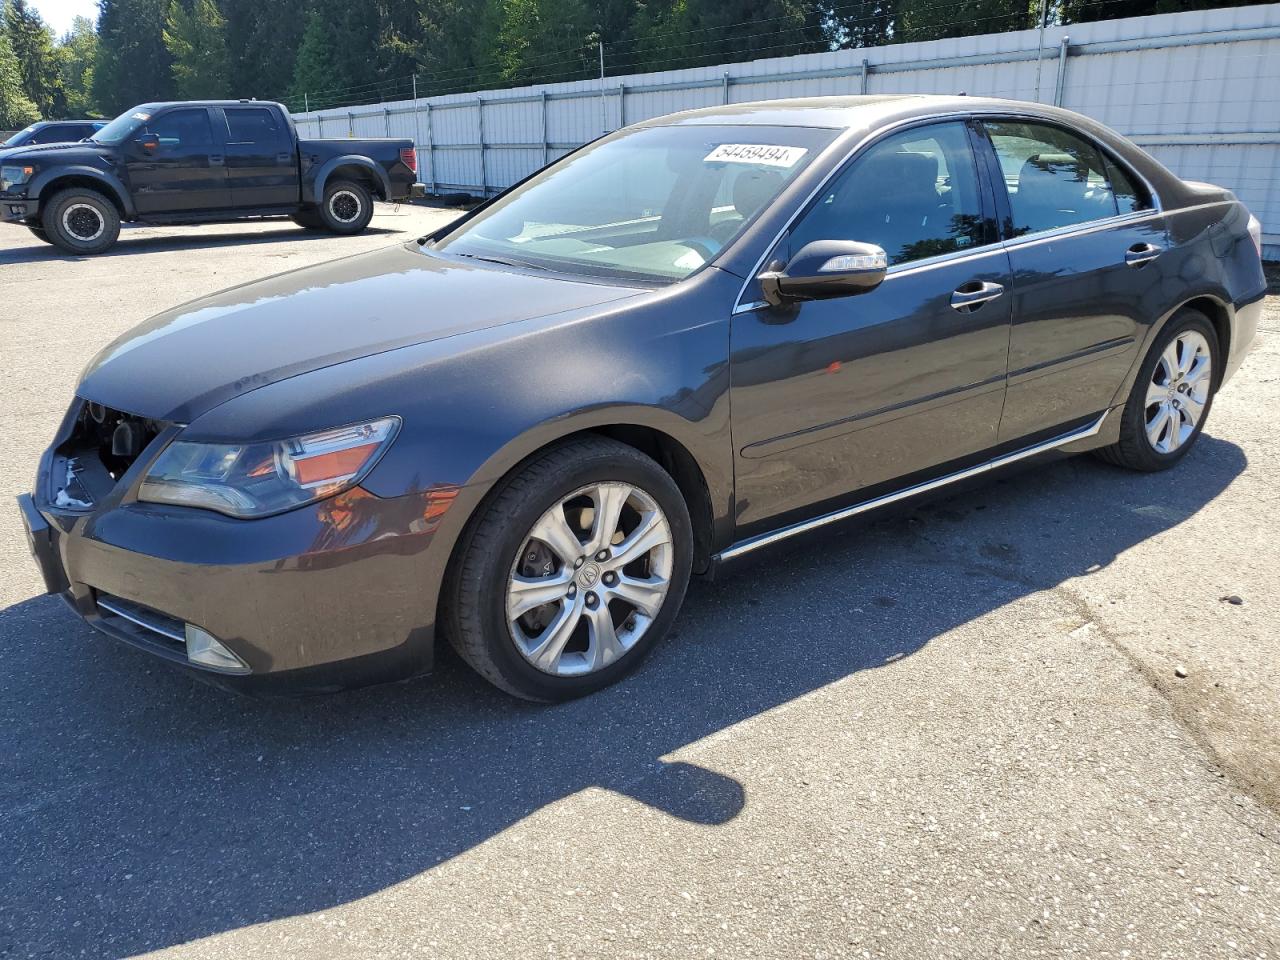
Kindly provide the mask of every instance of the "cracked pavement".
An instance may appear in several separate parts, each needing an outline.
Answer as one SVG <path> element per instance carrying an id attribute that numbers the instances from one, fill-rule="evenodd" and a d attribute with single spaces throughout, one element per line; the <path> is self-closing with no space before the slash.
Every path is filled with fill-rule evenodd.
<path id="1" fill-rule="evenodd" d="M 1280 621 L 1275 588 L 1280 559 L 1280 460 L 1273 413 L 1280 405 L 1280 296 L 1271 295 L 1254 355 L 1216 400 L 1205 437 L 1178 469 L 1151 477 L 1126 473 L 1084 456 L 1032 468 L 864 524 L 790 543 L 714 582 L 695 582 L 675 633 L 631 680 L 586 700 L 551 708 L 516 702 L 488 687 L 446 652 L 429 679 L 300 702 L 235 699 L 95 634 L 39 590 L 13 505 L 70 399 L 79 369 L 107 341 L 153 312 L 222 286 L 422 234 L 450 214 L 422 207 L 380 208 L 371 233 L 355 238 L 308 237 L 288 224 L 129 230 L 111 257 L 66 259 L 13 227 L 0 232 L 0 342 L 5 356 L 0 454 L 0 650 L 0 848 L 0 957 L 434 957 L 1272 957 L 1280 953 Z"/>

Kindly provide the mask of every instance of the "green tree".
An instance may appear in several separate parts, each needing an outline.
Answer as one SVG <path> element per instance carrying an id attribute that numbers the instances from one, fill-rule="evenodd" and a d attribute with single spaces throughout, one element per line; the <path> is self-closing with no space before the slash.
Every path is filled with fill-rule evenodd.
<path id="1" fill-rule="evenodd" d="M 230 56 L 229 91 L 235 97 L 255 97 L 261 99 L 279 99 L 284 97 L 292 84 L 298 52 L 308 18 L 307 0 L 217 0 L 226 22 L 225 39 Z"/>
<path id="2" fill-rule="evenodd" d="M 98 107 L 112 116 L 133 105 L 145 102 L 172 99 L 174 90 L 171 57 L 162 36 L 169 0 L 99 0 L 98 53 L 93 73 L 93 94 Z"/>
<path id="3" fill-rule="evenodd" d="M 93 116 L 97 113 L 92 94 L 92 81 L 93 69 L 97 54 L 97 35 L 92 22 L 85 17 L 76 17 L 71 28 L 58 43 L 56 50 L 58 70 L 66 104 L 66 115 L 73 117 Z"/>
<path id="4" fill-rule="evenodd" d="M 28 0 L 7 0 L 7 9 L 4 20 L 6 33 L 19 65 L 24 91 L 44 117 L 64 116 L 65 105 L 52 32 Z"/>
<path id="5" fill-rule="evenodd" d="M 194 0 L 189 9 L 178 0 L 172 0 L 163 34 L 164 41 L 171 57 L 175 91 L 183 99 L 224 99 L 229 93 L 230 58 L 225 37 L 226 22 L 212 0 Z"/>
<path id="6" fill-rule="evenodd" d="M 827 34 L 833 45 L 843 48 L 854 48 L 876 46 L 893 42 L 895 23 L 899 8 L 909 4 L 911 0 L 857 0 L 857 2 L 838 2 L 829 7 L 824 21 Z"/>
<path id="7" fill-rule="evenodd" d="M 789 55 L 829 49 L 822 10 L 812 0 L 651 0 L 636 16 L 638 68 L 660 70 Z"/>
<path id="8" fill-rule="evenodd" d="M 1021 30 L 1035 27 L 1039 22 L 1040 0 L 954 0 L 946 5 L 917 2 L 905 2 L 901 5 L 896 23 L 895 42 L 906 42 Z"/>
<path id="9" fill-rule="evenodd" d="M 7 7 L 0 7 L 0 130 L 14 130 L 22 128 L 39 118 L 39 111 L 24 90 L 21 70 L 6 29 L 8 12 Z"/>

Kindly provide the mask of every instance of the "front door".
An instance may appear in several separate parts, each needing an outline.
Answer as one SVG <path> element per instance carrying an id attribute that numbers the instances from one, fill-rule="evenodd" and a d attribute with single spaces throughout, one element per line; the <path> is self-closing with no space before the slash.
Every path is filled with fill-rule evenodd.
<path id="1" fill-rule="evenodd" d="M 1010 318 L 1008 256 L 996 242 L 991 188 L 975 162 L 973 133 L 962 121 L 917 126 L 884 138 L 863 152 L 821 192 L 771 257 L 785 260 L 809 241 L 828 239 L 863 241 L 884 247 L 892 267 L 880 287 L 864 294 L 781 307 L 753 305 L 734 316 L 731 339 L 731 395 L 736 466 L 738 536 L 743 537 L 835 508 L 994 447 L 1004 395 Z"/>
<path id="2" fill-rule="evenodd" d="M 185 107 L 165 111 L 150 118 L 135 132 L 134 138 L 126 147 L 128 176 L 136 208 L 141 214 L 158 213 L 176 213 L 223 208 L 227 205 L 229 196 L 224 168 L 210 160 L 219 147 L 215 148 L 208 108 Z M 143 145 L 144 138 L 155 137 L 154 145 Z"/>
<path id="3" fill-rule="evenodd" d="M 999 437 L 1004 442 L 1065 428 L 1095 417 L 1108 407 L 1136 357 L 1148 325 L 1162 310 L 1164 281 L 1160 256 L 1167 243 L 1165 226 L 1139 182 L 1095 145 L 1077 134 L 1048 124 L 1011 119 L 982 122 L 1002 174 L 996 197 L 1003 210 L 1013 276 L 1009 387 Z"/>
<path id="4" fill-rule="evenodd" d="M 299 203 L 299 181 L 298 160 L 291 135 L 276 110 L 260 106 L 224 107 L 227 136 L 226 161 L 231 191 L 231 205 L 237 208 L 256 208 L 291 205 Z"/>

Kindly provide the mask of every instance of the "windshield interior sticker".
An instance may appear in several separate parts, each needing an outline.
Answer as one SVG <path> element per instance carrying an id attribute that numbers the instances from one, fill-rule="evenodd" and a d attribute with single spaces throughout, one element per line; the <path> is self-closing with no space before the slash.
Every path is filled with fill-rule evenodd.
<path id="1" fill-rule="evenodd" d="M 759 144 L 720 144 L 704 158 L 704 162 L 725 162 L 764 165 L 785 168 L 793 167 L 807 152 L 807 148 L 777 145 Z"/>

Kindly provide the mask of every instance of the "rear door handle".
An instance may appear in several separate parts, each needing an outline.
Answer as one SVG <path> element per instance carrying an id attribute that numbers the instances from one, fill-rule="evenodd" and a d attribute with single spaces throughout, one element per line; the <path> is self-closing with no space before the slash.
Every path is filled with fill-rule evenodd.
<path id="1" fill-rule="evenodd" d="M 1139 267 L 1155 260 L 1162 252 L 1162 247 L 1150 243 L 1140 242 L 1129 247 L 1125 254 L 1125 262 L 1128 267 Z"/>
<path id="2" fill-rule="evenodd" d="M 1004 292 L 1004 288 L 1001 284 L 985 281 L 971 281 L 962 285 L 953 292 L 950 302 L 951 306 L 958 311 L 965 312 L 972 312 L 984 304 L 1001 296 Z"/>
<path id="3" fill-rule="evenodd" d="M 209 158 L 209 166 L 223 166 L 225 162 L 225 158 L 220 155 L 211 155 Z"/>
<path id="4" fill-rule="evenodd" d="M 276 154 L 276 160 L 279 162 L 289 162 L 293 159 L 292 154 L 285 152 Z"/>

